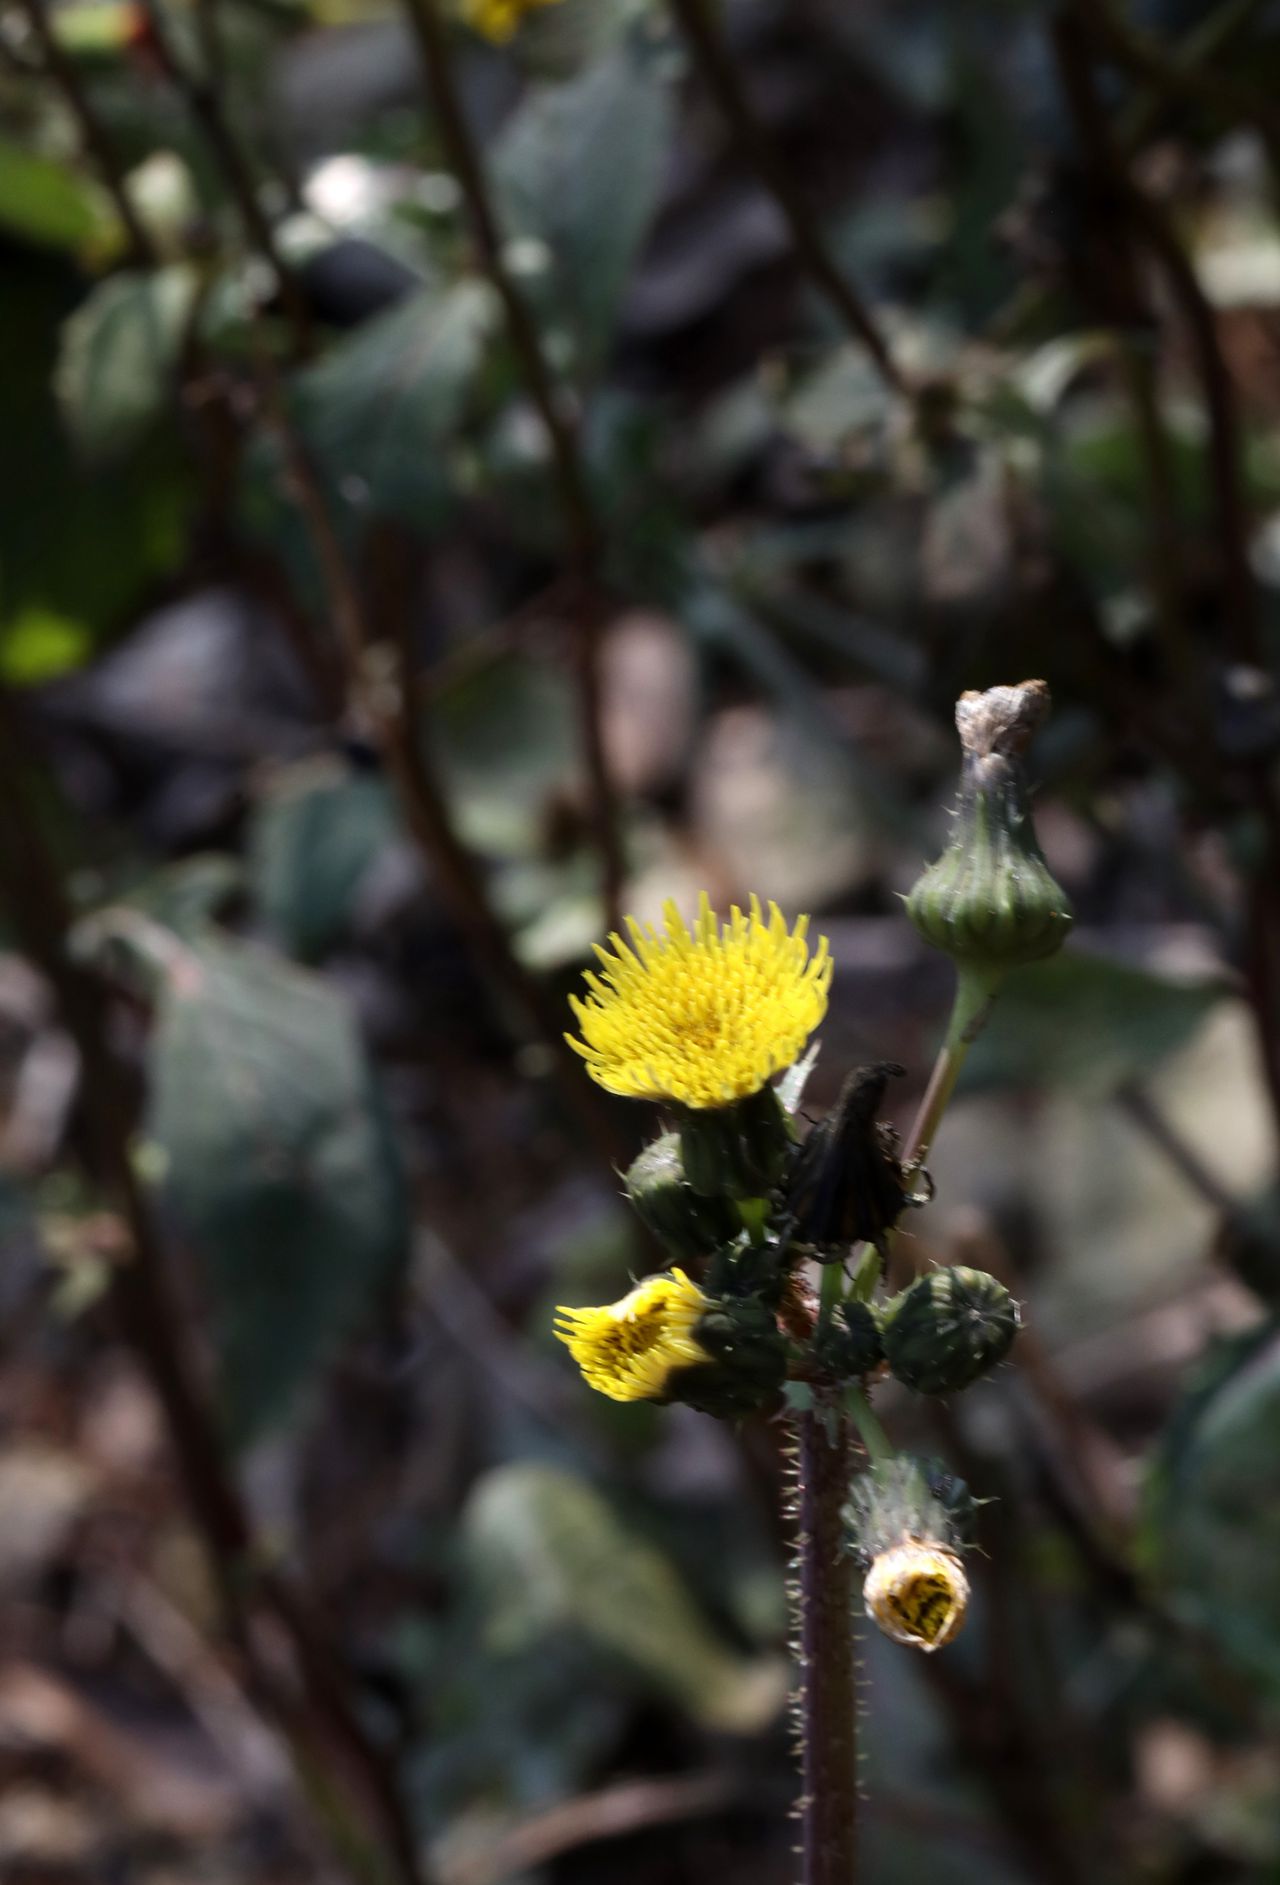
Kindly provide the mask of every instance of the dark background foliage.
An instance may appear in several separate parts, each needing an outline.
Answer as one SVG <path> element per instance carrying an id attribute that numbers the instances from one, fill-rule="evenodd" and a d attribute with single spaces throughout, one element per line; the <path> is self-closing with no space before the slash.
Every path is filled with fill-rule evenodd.
<path id="1" fill-rule="evenodd" d="M 585 1390 L 549 1334 L 554 1303 L 608 1300 L 654 1261 L 621 1210 L 615 1173 L 651 1122 L 591 1089 L 561 1040 L 566 993 L 616 910 L 761 894 L 814 913 L 838 964 L 811 1109 L 863 1058 L 906 1062 L 899 1123 L 927 1078 L 951 984 L 902 917 L 900 897 L 944 834 L 958 690 L 1043 674 L 1056 710 L 1033 755 L 1040 838 L 1081 919 L 1068 952 L 1012 981 L 942 1132 L 908 1260 L 969 1260 L 1004 1274 L 1027 1307 L 1014 1363 L 955 1406 L 884 1392 L 893 1437 L 951 1460 L 984 1498 L 974 1620 L 955 1648 L 927 1662 L 867 1636 L 864 1877 L 1068 1885 L 1270 1880 L 1280 1866 L 1280 1201 L 1280 851 L 1275 664 L 1280 612 L 1280 13 L 1270 0 L 729 0 L 560 0 L 499 51 L 418 0 L 0 0 L 0 898 L 0 1776 L 0 1875 L 18 1885 L 741 1881 L 790 1877 L 781 1425 L 610 1404 Z"/>

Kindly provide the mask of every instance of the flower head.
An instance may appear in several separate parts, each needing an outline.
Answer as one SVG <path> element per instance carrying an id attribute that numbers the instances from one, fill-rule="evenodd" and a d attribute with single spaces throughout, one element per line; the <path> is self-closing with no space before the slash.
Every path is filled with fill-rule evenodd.
<path id="1" fill-rule="evenodd" d="M 587 999 L 569 998 L 584 1038 L 566 1037 L 586 1062 L 588 1074 L 606 1090 L 628 1097 L 669 1100 L 694 1109 L 717 1109 L 754 1095 L 795 1060 L 824 1015 L 833 966 L 823 937 L 810 960 L 805 916 L 790 933 L 777 905 L 770 903 L 767 920 L 754 896 L 746 915 L 734 905 L 728 922 L 720 927 L 704 892 L 692 934 L 670 900 L 664 907 L 663 935 L 629 917 L 630 945 L 615 933 L 608 949 L 597 947 L 602 972 L 587 974 Z"/>
<path id="2" fill-rule="evenodd" d="M 605 1307 L 558 1308 L 555 1333 L 566 1343 L 589 1385 L 617 1401 L 665 1399 L 670 1378 L 677 1371 L 709 1363 L 711 1357 L 696 1339 L 696 1327 L 710 1305 L 707 1297 L 680 1268 L 646 1279 L 621 1300 Z"/>
<path id="3" fill-rule="evenodd" d="M 525 14 L 540 6 L 553 4 L 556 0 L 463 0 L 463 17 L 472 28 L 495 44 L 504 44 L 512 38 L 523 20 Z"/>
<path id="4" fill-rule="evenodd" d="M 907 1541 L 881 1553 L 873 1560 L 863 1587 L 867 1612 L 892 1640 L 932 1653 L 954 1639 L 963 1624 L 969 1600 L 969 1584 L 959 1557 L 937 1544 Z"/>

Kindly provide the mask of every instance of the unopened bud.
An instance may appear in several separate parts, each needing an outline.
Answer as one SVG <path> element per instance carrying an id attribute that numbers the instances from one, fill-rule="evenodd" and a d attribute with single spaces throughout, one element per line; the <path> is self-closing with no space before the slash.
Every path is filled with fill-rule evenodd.
<path id="1" fill-rule="evenodd" d="M 954 834 L 943 854 L 925 870 L 907 899 L 907 913 L 926 940 L 964 966 L 995 973 L 1049 956 L 1061 946 L 1073 922 L 1069 901 L 1050 872 L 1039 847 L 1030 814 L 1022 758 L 1031 737 L 1049 709 L 1049 693 L 1043 681 L 963 694 L 955 713 L 964 752 Z"/>
<path id="2" fill-rule="evenodd" d="M 882 1311 L 884 1351 L 894 1377 L 909 1387 L 928 1395 L 960 1391 L 996 1366 L 1006 1356 L 1019 1328 L 1018 1308 L 1008 1290 L 994 1276 L 982 1271 L 957 1266 L 940 1269 L 922 1276 Z"/>
<path id="3" fill-rule="evenodd" d="M 668 1132 L 643 1150 L 628 1169 L 625 1180 L 626 1192 L 639 1217 L 673 1257 L 690 1261 L 706 1255 L 735 1237 L 741 1227 L 736 1213 L 726 1198 L 703 1196 L 694 1191 L 685 1178 L 678 1134 Z"/>
<path id="4" fill-rule="evenodd" d="M 787 1365 L 787 1344 L 772 1315 L 757 1299 L 725 1298 L 713 1302 L 697 1324 L 696 1341 L 710 1358 L 704 1365 L 692 1367 L 671 1378 L 669 1397 L 721 1418 L 736 1418 L 764 1406 L 782 1387 Z"/>
<path id="5" fill-rule="evenodd" d="M 889 1078 L 903 1073 L 902 1067 L 886 1061 L 859 1068 L 848 1077 L 833 1110 L 812 1129 L 797 1155 L 785 1190 L 792 1242 L 811 1248 L 818 1261 L 842 1261 L 853 1244 L 864 1240 L 881 1249 L 909 1200 L 893 1131 L 876 1118 Z"/>
<path id="6" fill-rule="evenodd" d="M 861 1378 L 874 1371 L 885 1359 L 878 1317 L 870 1305 L 856 1299 L 839 1304 L 830 1316 L 820 1324 L 814 1340 L 815 1357 L 824 1371 L 841 1379 Z"/>

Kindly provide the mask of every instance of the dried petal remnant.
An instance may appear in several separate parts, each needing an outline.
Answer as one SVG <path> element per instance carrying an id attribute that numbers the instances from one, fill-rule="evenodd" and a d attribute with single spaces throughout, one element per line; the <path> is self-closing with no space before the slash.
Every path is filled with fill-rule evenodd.
<path id="1" fill-rule="evenodd" d="M 962 1626 L 968 1606 L 969 1584 L 958 1556 L 932 1545 L 907 1541 L 880 1554 L 874 1561 L 863 1586 L 867 1612 L 890 1639 L 931 1653 L 952 1641 Z"/>

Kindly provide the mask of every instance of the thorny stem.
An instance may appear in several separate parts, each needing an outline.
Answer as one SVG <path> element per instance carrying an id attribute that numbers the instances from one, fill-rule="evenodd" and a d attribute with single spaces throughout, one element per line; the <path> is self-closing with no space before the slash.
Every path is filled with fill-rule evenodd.
<path id="1" fill-rule="evenodd" d="M 834 1395 L 817 1389 L 813 1408 L 795 1416 L 797 1455 L 796 1551 L 794 1589 L 800 1674 L 796 1708 L 802 1770 L 801 1821 L 802 1885 L 854 1885 L 856 1874 L 856 1689 L 853 1620 L 855 1565 L 845 1548 L 842 1509 L 847 1498 L 854 1451 L 849 1417 Z"/>
<path id="2" fill-rule="evenodd" d="M 796 188 L 771 136 L 753 107 L 731 55 L 718 30 L 710 0 L 670 0 L 701 75 L 715 97 L 743 151 L 773 197 L 786 222 L 795 253 L 855 339 L 868 352 L 886 383 L 897 393 L 909 390 L 873 315 L 834 262 L 812 212 Z"/>
<path id="3" fill-rule="evenodd" d="M 453 74 L 445 26 L 436 0 L 405 0 L 406 12 L 420 51 L 426 84 L 446 154 L 465 200 L 481 265 L 502 306 L 513 350 L 550 444 L 553 474 L 568 535 L 570 559 L 577 589 L 575 668 L 581 739 L 603 879 L 602 890 L 607 930 L 619 928 L 625 869 L 620 842 L 618 808 L 603 739 L 601 644 L 604 608 L 600 575 L 601 529 L 582 456 L 576 419 L 554 380 L 535 321 L 508 264 L 498 219 L 491 199 L 480 149 L 469 124 Z"/>

